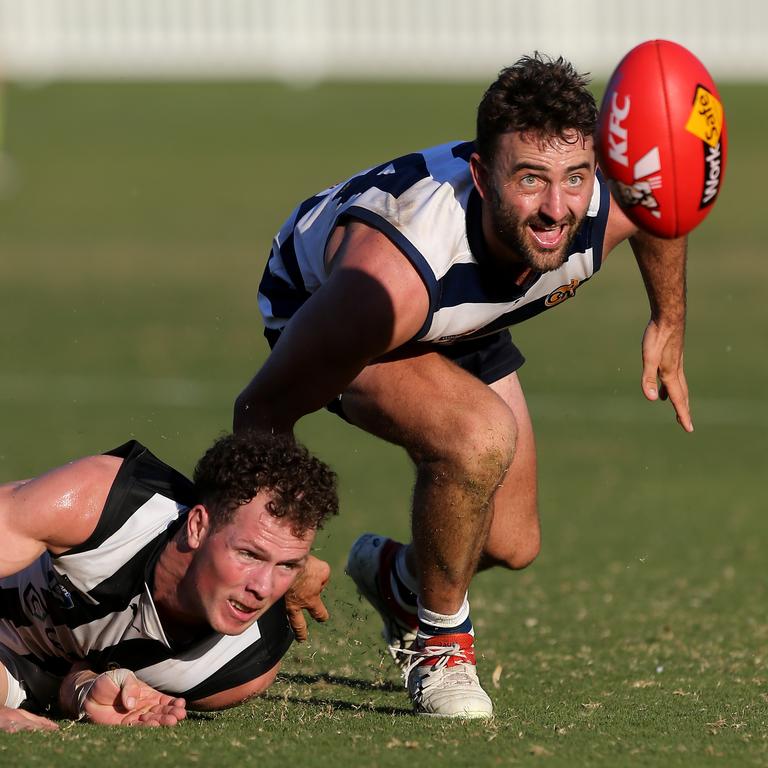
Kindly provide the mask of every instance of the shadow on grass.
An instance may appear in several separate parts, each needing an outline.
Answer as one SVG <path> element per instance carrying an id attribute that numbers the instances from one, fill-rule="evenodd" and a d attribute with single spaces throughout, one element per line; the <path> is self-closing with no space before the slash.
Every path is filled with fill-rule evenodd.
<path id="1" fill-rule="evenodd" d="M 187 713 L 186 720 L 193 721 L 215 721 L 219 716 L 219 711 L 210 712 L 201 710 L 188 710 Z"/>
<path id="2" fill-rule="evenodd" d="M 398 692 L 404 690 L 403 686 L 389 681 L 372 682 L 372 681 L 333 675 L 327 673 L 309 674 L 302 674 L 280 673 L 277 680 L 297 684 L 306 684 L 310 685 L 322 683 L 343 686 L 357 690 L 368 691 Z"/>
<path id="3" fill-rule="evenodd" d="M 359 703 L 314 695 L 306 698 L 288 693 L 281 695 L 267 693 L 261 698 L 273 701 L 288 701 L 292 703 L 305 704 L 342 711 L 363 711 L 389 715 L 412 715 L 412 710 L 408 708 L 386 705 L 377 705 L 372 702 L 365 702 Z M 388 681 L 373 682 L 368 680 L 332 675 L 327 673 L 311 674 L 292 674 L 280 673 L 278 680 L 290 684 L 316 685 L 321 684 L 342 686 L 359 691 L 372 693 L 387 692 L 404 692 L 403 687 Z"/>
<path id="4" fill-rule="evenodd" d="M 364 703 L 357 703 L 338 699 L 315 697 L 304 698 L 299 696 L 266 694 L 261 696 L 261 700 L 275 702 L 289 702 L 295 704 L 302 704 L 335 711 L 369 712 L 392 716 L 414 715 L 410 708 L 392 706 L 376 705 L 370 702 Z"/>

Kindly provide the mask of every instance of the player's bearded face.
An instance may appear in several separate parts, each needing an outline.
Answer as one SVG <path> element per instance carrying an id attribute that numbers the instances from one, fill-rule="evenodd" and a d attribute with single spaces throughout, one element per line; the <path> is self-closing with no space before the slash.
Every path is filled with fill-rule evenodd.
<path id="1" fill-rule="evenodd" d="M 495 161 L 487 170 L 484 198 L 490 230 L 486 233 L 500 260 L 513 260 L 540 272 L 546 272 L 558 268 L 564 262 L 588 208 L 594 185 L 595 157 L 592 139 L 575 134 L 560 138 L 544 139 L 508 132 L 499 137 Z"/>

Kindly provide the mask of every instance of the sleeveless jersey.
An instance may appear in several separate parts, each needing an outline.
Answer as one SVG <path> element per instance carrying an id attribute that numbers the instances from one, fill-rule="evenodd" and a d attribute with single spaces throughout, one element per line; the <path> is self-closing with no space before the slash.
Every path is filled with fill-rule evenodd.
<path id="1" fill-rule="evenodd" d="M 99 672 L 118 667 L 130 668 L 141 680 L 166 693 L 193 701 L 250 681 L 272 668 L 285 653 L 293 638 L 282 599 L 241 635 L 231 636 L 211 632 L 184 645 L 170 645 L 164 633 L 151 596 L 153 568 L 162 550 L 184 521 L 189 508 L 195 503 L 193 484 L 134 440 L 108 453 L 125 459 L 111 488 L 97 527 L 87 541 L 57 557 L 47 552 L 21 572 L 0 580 L 0 644 L 50 675 L 64 677 L 74 662 L 85 659 L 90 669 Z"/>
<path id="2" fill-rule="evenodd" d="M 455 339 L 482 336 L 527 319 L 570 298 L 600 267 L 610 199 L 606 183 L 598 170 L 590 205 L 564 263 L 557 269 L 537 276 L 522 288 L 511 282 L 486 251 L 481 229 L 481 201 L 470 176 L 469 160 L 474 148 L 473 142 L 446 144 L 404 156 L 361 173 L 309 199 L 296 208 L 276 236 L 259 290 L 259 305 L 268 339 L 272 342 L 303 303 L 328 279 L 323 259 L 328 240 L 336 225 L 350 219 L 363 221 L 385 234 L 405 255 L 419 273 L 430 294 L 429 314 L 415 341 L 449 343 Z"/>

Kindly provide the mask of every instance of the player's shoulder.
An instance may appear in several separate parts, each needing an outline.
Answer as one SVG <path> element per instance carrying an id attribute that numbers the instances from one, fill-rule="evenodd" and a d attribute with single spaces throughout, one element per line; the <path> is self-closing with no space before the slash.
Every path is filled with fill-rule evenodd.
<path id="1" fill-rule="evenodd" d="M 72 498 L 83 498 L 85 491 L 111 487 L 122 464 L 122 459 L 114 456 L 102 455 L 92 455 L 73 460 L 49 470 L 31 479 L 13 485 L 17 494 L 25 495 L 31 492 L 45 495 L 50 498 L 65 496 Z"/>
<path id="2" fill-rule="evenodd" d="M 122 465 L 123 459 L 110 455 L 90 455 L 73 461 L 47 473 L 37 480 L 42 484 L 38 494 L 45 497 L 53 505 L 57 504 L 56 500 L 65 505 L 71 500 L 75 513 L 84 518 L 95 518 L 99 516 Z"/>
<path id="3" fill-rule="evenodd" d="M 469 161 L 474 149 L 474 142 L 470 141 L 455 140 L 430 147 L 416 152 L 415 156 L 423 158 L 424 164 L 431 177 L 438 183 L 450 183 L 458 177 L 468 175 Z"/>
<path id="4" fill-rule="evenodd" d="M 105 503 L 121 465 L 121 460 L 111 456 L 87 456 L 59 466 L 32 479 L 5 485 L 0 490 L 0 526 L 7 535 L 15 539 L 17 546 L 22 548 L 35 542 L 30 551 L 42 546 L 56 555 L 88 539 L 96 527 Z"/>
<path id="5" fill-rule="evenodd" d="M 343 191 L 347 192 L 350 186 L 359 191 L 374 187 L 397 198 L 405 191 L 423 182 L 434 182 L 438 184 L 451 181 L 455 177 L 467 171 L 470 157 L 474 149 L 474 143 L 466 141 L 451 141 L 406 153 L 370 168 L 357 174 L 341 186 Z"/>
<path id="6" fill-rule="evenodd" d="M 53 477 L 61 478 L 64 483 L 86 486 L 90 485 L 111 487 L 123 463 L 123 459 L 113 455 L 100 454 L 83 457 L 72 461 L 52 472 Z"/>
<path id="7" fill-rule="evenodd" d="M 445 159 L 467 164 L 471 156 L 475 151 L 475 144 L 473 140 L 453 140 L 432 146 L 421 151 L 423 155 L 440 159 Z"/>

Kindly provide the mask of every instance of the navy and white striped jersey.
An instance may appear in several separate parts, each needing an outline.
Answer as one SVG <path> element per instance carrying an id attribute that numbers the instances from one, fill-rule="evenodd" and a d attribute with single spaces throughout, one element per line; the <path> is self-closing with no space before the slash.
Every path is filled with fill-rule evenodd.
<path id="1" fill-rule="evenodd" d="M 567 299 L 600 268 L 603 242 L 610 204 L 608 188 L 599 171 L 587 215 L 574 241 L 567 259 L 560 268 L 544 274 L 522 288 L 507 280 L 485 250 L 481 227 L 481 202 L 472 182 L 468 162 L 474 146 L 472 142 L 446 144 L 404 156 L 361 173 L 309 199 L 295 209 L 276 237 L 259 290 L 259 304 L 268 337 L 277 335 L 303 303 L 327 278 L 324 260 L 326 244 L 335 227 L 349 219 L 361 220 L 380 230 L 392 240 L 416 268 L 429 291 L 430 311 L 415 340 L 448 344 L 454 339 L 484 335 L 527 319 Z"/>
<path id="2" fill-rule="evenodd" d="M 193 484 L 134 440 L 108 453 L 125 459 L 111 488 L 96 529 L 88 540 L 58 557 L 45 552 L 36 562 L 13 576 L 0 579 L 0 644 L 51 676 L 64 677 L 75 661 L 84 660 L 97 672 L 120 666 L 134 671 L 139 678 L 163 692 L 193 701 L 250 681 L 272 668 L 284 654 L 294 638 L 281 600 L 241 635 L 229 636 L 211 632 L 184 645 L 171 645 L 164 633 L 151 596 L 154 566 L 163 548 L 185 520 L 186 512 L 194 503 Z"/>

